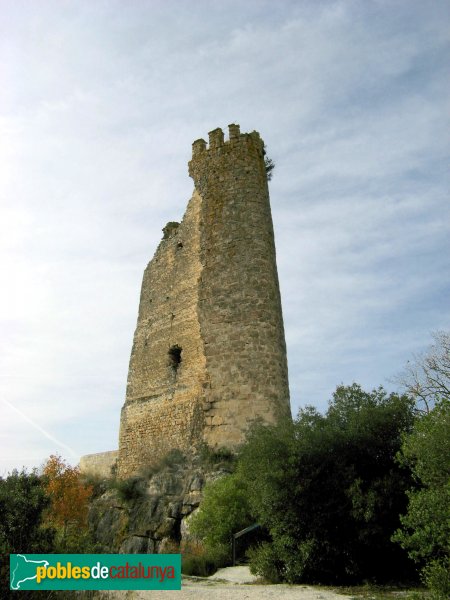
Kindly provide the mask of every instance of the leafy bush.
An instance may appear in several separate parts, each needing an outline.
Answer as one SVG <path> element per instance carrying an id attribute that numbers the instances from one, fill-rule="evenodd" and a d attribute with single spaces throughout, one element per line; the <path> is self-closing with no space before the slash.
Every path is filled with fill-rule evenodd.
<path id="1" fill-rule="evenodd" d="M 252 574 L 257 575 L 267 580 L 272 583 L 279 583 L 283 578 L 282 573 L 283 565 L 278 556 L 273 544 L 265 542 L 249 549 L 247 555 L 250 561 L 250 570 Z"/>
<path id="2" fill-rule="evenodd" d="M 89 473 L 83 473 L 80 478 L 81 482 L 86 486 L 90 487 L 92 491 L 92 499 L 98 498 L 108 490 L 111 486 L 111 480 L 114 478 L 107 478 L 97 475 Z"/>
<path id="3" fill-rule="evenodd" d="M 424 582 L 430 589 L 432 593 L 432 598 L 435 600 L 448 600 L 450 597 L 450 560 L 440 559 L 442 560 L 432 560 L 427 563 L 422 572 Z"/>
<path id="4" fill-rule="evenodd" d="M 202 465 L 209 467 L 226 466 L 232 469 L 237 460 L 237 456 L 233 451 L 226 447 L 215 449 L 211 448 L 205 442 L 198 447 L 198 456 Z"/>
<path id="5" fill-rule="evenodd" d="M 56 532 L 53 551 L 57 553 L 86 553 L 95 552 L 96 547 L 88 527 L 89 502 L 92 497 L 94 488 L 84 480 L 80 473 L 79 468 L 68 465 L 60 456 L 52 455 L 44 465 L 42 479 L 43 485 L 51 502 L 44 513 L 45 523 L 52 526 Z"/>
<path id="6" fill-rule="evenodd" d="M 429 586 L 436 598 L 450 597 L 450 438 L 449 434 L 450 412 L 450 400 L 442 398 L 429 413 L 417 420 L 413 432 L 405 437 L 399 458 L 400 462 L 409 466 L 412 470 L 418 485 L 408 492 L 409 503 L 407 512 L 401 519 L 402 527 L 393 536 L 417 563 L 424 565 L 422 573 L 425 583 Z"/>
<path id="7" fill-rule="evenodd" d="M 24 471 L 20 472 L 15 470 L 4 479 L 0 477 L 0 588 L 2 592 L 2 598 L 17 598 L 17 593 L 9 590 L 9 553 L 43 553 L 52 552 L 55 535 L 54 529 L 43 526 L 43 517 L 44 511 L 49 505 L 50 501 L 46 494 L 41 480 L 36 471 L 29 473 Z M 31 598 L 32 592 L 21 592 L 21 598 Z"/>
<path id="8" fill-rule="evenodd" d="M 135 476 L 127 479 L 116 479 L 111 483 L 112 487 L 116 490 L 118 494 L 120 499 L 125 502 L 131 502 L 140 498 L 144 496 L 145 490 L 145 484 L 144 480 L 140 477 Z"/>
<path id="9" fill-rule="evenodd" d="M 50 500 L 45 491 L 42 480 L 35 471 L 27 474 L 24 470 L 20 473 L 16 469 L 4 479 L 0 478 L 0 553 L 18 553 L 25 552 L 32 553 L 49 552 L 52 548 L 55 532 L 53 528 L 43 526 L 44 511 L 50 505 Z"/>
<path id="10" fill-rule="evenodd" d="M 180 450 L 176 448 L 170 450 L 158 460 L 150 461 L 140 469 L 140 474 L 143 479 L 150 479 L 156 474 L 168 468 L 175 468 L 184 465 L 187 461 L 187 456 Z"/>
<path id="11" fill-rule="evenodd" d="M 180 449 L 174 448 L 169 451 L 160 461 L 160 468 L 169 467 L 169 468 L 174 467 L 185 464 L 187 460 L 186 456 Z"/>
<path id="12" fill-rule="evenodd" d="M 196 576 L 203 577 L 207 577 L 217 571 L 217 566 L 214 560 L 206 555 L 202 556 L 195 556 L 190 555 L 182 557 L 182 573 L 186 575 Z"/>
<path id="13" fill-rule="evenodd" d="M 255 521 L 251 515 L 248 502 L 248 491 L 242 479 L 232 473 L 205 485 L 203 500 L 200 509 L 190 518 L 190 529 L 192 533 L 202 539 L 208 552 L 212 555 L 213 551 L 225 553 L 228 562 L 231 562 L 232 535 Z"/>
<path id="14" fill-rule="evenodd" d="M 267 156 L 266 151 L 266 146 L 264 143 L 264 152 L 263 150 L 264 156 L 264 162 L 267 179 L 269 181 L 271 180 L 273 175 L 273 171 L 275 167 L 275 164 L 273 160 Z"/>
<path id="15" fill-rule="evenodd" d="M 412 484 L 409 470 L 396 462 L 395 457 L 401 445 L 403 432 L 410 432 L 414 419 L 413 402 L 407 396 L 389 395 L 381 388 L 368 393 L 355 384 L 348 387 L 338 386 L 325 416 L 311 407 L 301 410 L 295 422 L 286 422 L 272 427 L 256 426 L 241 453 L 237 473 L 246 483 L 250 512 L 272 535 L 272 550 L 266 546 L 252 555 L 262 566 L 260 572 L 271 578 L 274 572 L 290 582 L 326 583 L 330 584 L 368 580 L 386 581 L 412 577 L 414 572 L 406 554 L 393 544 L 390 538 L 399 524 L 399 514 L 406 509 L 406 491 Z M 270 572 L 271 560 L 275 568 Z"/>
<path id="16" fill-rule="evenodd" d="M 190 540 L 183 542 L 180 548 L 182 556 L 182 574 L 204 577 L 211 575 L 220 567 L 225 566 L 228 556 L 228 548 L 219 545 L 211 550 L 207 550 L 201 541 Z"/>
<path id="17" fill-rule="evenodd" d="M 60 456 L 52 455 L 44 465 L 42 478 L 45 489 L 51 503 L 46 512 L 46 521 L 56 527 L 67 528 L 69 523 L 80 529 L 86 529 L 89 506 L 89 501 L 92 495 L 92 487 L 83 483 L 78 467 L 70 467 Z"/>

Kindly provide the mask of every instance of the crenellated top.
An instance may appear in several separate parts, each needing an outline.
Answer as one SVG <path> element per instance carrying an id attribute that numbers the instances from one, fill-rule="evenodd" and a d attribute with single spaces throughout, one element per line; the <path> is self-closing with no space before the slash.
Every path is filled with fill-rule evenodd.
<path id="1" fill-rule="evenodd" d="M 193 142 L 192 159 L 200 158 L 203 153 L 219 150 L 224 147 L 232 147 L 238 144 L 244 143 L 248 144 L 255 145 L 259 152 L 263 152 L 264 144 L 258 132 L 254 131 L 248 134 L 240 134 L 240 126 L 237 124 L 231 124 L 228 126 L 229 134 L 229 140 L 225 141 L 224 138 L 224 134 L 221 128 L 217 128 L 209 132 L 209 146 L 204 139 L 198 139 Z"/>

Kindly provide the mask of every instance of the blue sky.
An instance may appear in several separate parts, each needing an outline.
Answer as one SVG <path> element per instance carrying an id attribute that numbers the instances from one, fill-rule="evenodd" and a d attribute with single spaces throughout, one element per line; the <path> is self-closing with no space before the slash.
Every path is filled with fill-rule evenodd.
<path id="1" fill-rule="evenodd" d="M 357 382 L 370 389 L 381 384 L 396 389 L 389 381 L 413 355 L 428 346 L 432 330 L 449 329 L 449 249 L 448 142 L 450 7 L 447 1 L 239 1 L 24 1 L 4 0 L 0 5 L 0 269 L 3 289 L 0 298 L 0 475 L 15 467 L 38 465 L 55 451 L 75 463 L 81 454 L 115 449 L 143 270 L 154 253 L 166 221 L 180 220 L 194 186 L 186 171 L 193 141 L 216 127 L 238 122 L 242 131 L 259 130 L 277 167 L 270 188 L 287 343 L 293 413 L 308 403 L 324 410 L 337 384 Z"/>

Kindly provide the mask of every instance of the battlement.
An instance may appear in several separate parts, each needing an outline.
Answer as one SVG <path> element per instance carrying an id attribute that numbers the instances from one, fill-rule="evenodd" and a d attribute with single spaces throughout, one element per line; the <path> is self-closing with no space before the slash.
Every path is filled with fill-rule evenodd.
<path id="1" fill-rule="evenodd" d="M 225 147 L 230 148 L 234 147 L 239 144 L 243 144 L 252 146 L 260 152 L 263 152 L 264 144 L 258 132 L 254 131 L 250 133 L 240 133 L 240 127 L 237 123 L 228 125 L 229 139 L 225 141 L 223 131 L 220 127 L 209 132 L 209 146 L 203 138 L 195 140 L 192 145 L 192 160 L 201 157 L 209 152 L 220 150 Z"/>

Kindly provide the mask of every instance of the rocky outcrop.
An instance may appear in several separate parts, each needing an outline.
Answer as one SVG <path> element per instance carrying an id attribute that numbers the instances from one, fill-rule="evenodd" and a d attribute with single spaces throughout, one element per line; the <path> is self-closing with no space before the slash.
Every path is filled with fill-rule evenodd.
<path id="1" fill-rule="evenodd" d="M 127 480 L 106 480 L 98 486 L 103 490 L 92 502 L 89 515 L 90 526 L 94 536 L 104 552 L 119 553 L 160 553 L 176 551 L 181 543 L 185 543 L 190 540 L 189 518 L 198 507 L 201 501 L 205 484 L 231 472 L 229 460 L 219 461 L 214 464 L 207 464 L 198 458 L 188 460 L 184 458 L 180 462 L 163 465 L 157 472 L 150 472 L 145 476 L 131 478 Z"/>

